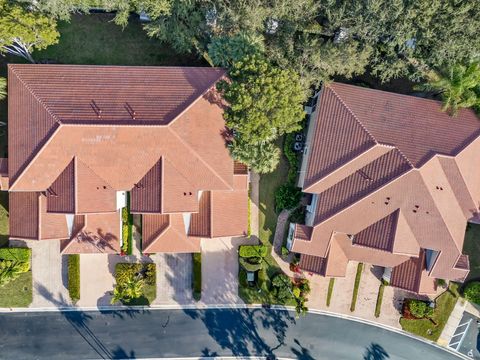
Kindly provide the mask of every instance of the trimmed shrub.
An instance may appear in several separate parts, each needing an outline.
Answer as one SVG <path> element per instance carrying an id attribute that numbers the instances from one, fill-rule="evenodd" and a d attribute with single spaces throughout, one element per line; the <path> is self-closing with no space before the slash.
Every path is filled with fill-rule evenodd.
<path id="1" fill-rule="evenodd" d="M 335 278 L 330 278 L 328 289 L 326 302 L 326 306 L 329 307 L 331 302 L 331 298 L 333 293 L 334 284 L 335 280 Z"/>
<path id="2" fill-rule="evenodd" d="M 467 284 L 464 290 L 464 296 L 467 300 L 477 304 L 480 304 L 480 282 L 476 281 L 475 282 L 471 282 Z"/>
<path id="3" fill-rule="evenodd" d="M 10 248 L 0 248 L 0 259 L 3 260 L 19 261 L 22 262 L 30 263 L 31 255 L 31 249 L 29 248 L 18 248 L 12 247 Z"/>
<path id="4" fill-rule="evenodd" d="M 202 282 L 201 257 L 201 253 L 194 253 L 192 257 L 193 263 L 192 289 L 193 293 L 193 298 L 197 301 L 201 300 Z"/>
<path id="5" fill-rule="evenodd" d="M 258 257 L 264 258 L 267 254 L 268 252 L 268 248 L 264 245 L 243 245 L 239 247 L 239 256 L 247 258 Z"/>
<path id="6" fill-rule="evenodd" d="M 355 277 L 354 287 L 353 291 L 351 304 L 350 311 L 353 312 L 355 311 L 356 303 L 358 295 L 358 291 L 361 278 L 361 276 L 363 269 L 363 263 L 359 263 L 357 267 L 356 278 Z"/>
<path id="7" fill-rule="evenodd" d="M 281 255 L 285 257 L 289 255 L 289 250 L 284 246 L 282 246 L 281 251 Z"/>
<path id="8" fill-rule="evenodd" d="M 292 291 L 295 298 L 299 298 L 301 294 L 301 292 L 300 288 L 296 287 L 294 287 Z"/>
<path id="9" fill-rule="evenodd" d="M 277 212 L 279 212 L 285 209 L 292 209 L 297 207 L 302 195 L 301 189 L 291 184 L 287 183 L 279 187 L 275 192 L 275 208 Z"/>
<path id="10" fill-rule="evenodd" d="M 239 282 L 242 287 L 247 287 L 248 285 L 247 277 L 247 273 L 244 269 L 240 269 L 239 274 Z"/>
<path id="11" fill-rule="evenodd" d="M 381 312 L 381 308 L 383 300 L 383 296 L 386 285 L 382 282 L 379 287 L 376 304 L 374 316 L 377 318 L 380 316 Z"/>
<path id="12" fill-rule="evenodd" d="M 269 287 L 269 283 L 270 281 L 268 277 L 267 270 L 263 268 L 258 271 L 258 285 L 263 291 L 267 291 L 268 292 Z"/>
<path id="13" fill-rule="evenodd" d="M 247 271 L 251 272 L 255 272 L 261 269 L 262 268 L 262 264 L 260 263 L 253 263 L 253 264 L 249 262 L 249 258 L 240 257 L 239 260 L 239 264 Z"/>
<path id="14" fill-rule="evenodd" d="M 69 294 L 71 299 L 74 303 L 80 299 L 80 254 L 72 254 L 68 256 L 68 288 Z"/>
<path id="15" fill-rule="evenodd" d="M 411 315 L 418 319 L 430 317 L 433 313 L 433 310 L 425 301 L 414 299 L 409 299 L 407 303 L 408 308 Z"/>
<path id="16" fill-rule="evenodd" d="M 156 283 L 156 265 L 153 263 L 146 263 L 143 268 L 143 272 L 146 283 L 146 284 L 151 285 L 155 285 Z"/>

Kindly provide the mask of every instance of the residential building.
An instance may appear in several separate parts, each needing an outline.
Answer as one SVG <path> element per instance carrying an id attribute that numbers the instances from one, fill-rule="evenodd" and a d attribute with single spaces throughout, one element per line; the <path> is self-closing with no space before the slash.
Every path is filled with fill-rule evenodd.
<path id="1" fill-rule="evenodd" d="M 8 162 L 0 162 L 2 190 L 9 190 L 10 224 L 10 239 L 59 241 L 59 250 L 65 253 L 119 253 L 122 241 L 122 208 L 128 207 L 130 212 L 140 217 L 143 253 L 172 252 L 200 252 L 200 238 L 243 235 L 247 232 L 248 174 L 246 167 L 233 161 L 226 146 L 226 135 L 222 99 L 216 90 L 215 84 L 225 76 L 225 71 L 219 68 L 34 65 L 9 64 L 8 69 Z"/>
<path id="2" fill-rule="evenodd" d="M 337 83 L 322 88 L 311 116 L 299 183 L 304 192 L 312 195 L 308 206 L 305 224 L 292 224 L 289 233 L 289 246 L 293 252 L 301 253 L 300 268 L 329 277 L 344 277 L 349 260 L 385 267 L 384 277 L 393 286 L 421 294 L 430 294 L 435 291 L 436 279 L 463 281 L 469 272 L 469 259 L 462 251 L 467 221 L 479 221 L 478 211 L 480 202 L 480 168 L 477 163 L 480 152 L 480 121 L 472 110 L 461 110 L 454 118 L 441 110 L 442 104 L 436 101 Z"/>

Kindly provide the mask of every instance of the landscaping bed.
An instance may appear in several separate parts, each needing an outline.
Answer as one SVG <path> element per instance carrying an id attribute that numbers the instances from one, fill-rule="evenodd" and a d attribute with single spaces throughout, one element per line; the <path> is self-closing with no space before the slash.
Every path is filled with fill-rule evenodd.
<path id="1" fill-rule="evenodd" d="M 32 282 L 31 261 L 31 249 L 27 248 L 0 248 L 0 284 L 0 307 L 28 307 L 32 301 Z"/>
<path id="2" fill-rule="evenodd" d="M 404 330 L 423 337 L 433 341 L 437 341 L 454 307 L 459 297 L 458 288 L 458 284 L 454 283 L 451 283 L 448 289 L 435 299 L 436 306 L 430 318 L 418 319 L 402 317 L 400 320 L 400 324 Z"/>
<path id="3" fill-rule="evenodd" d="M 192 292 L 193 298 L 197 301 L 201 300 L 202 280 L 202 276 L 201 257 L 201 253 L 194 253 L 192 256 L 193 265 L 192 270 L 193 268 L 192 281 Z"/>
<path id="4" fill-rule="evenodd" d="M 156 267 L 154 263 L 118 263 L 115 267 L 115 277 L 116 283 L 112 300 L 112 304 L 113 304 L 119 301 L 125 305 L 150 305 L 156 297 Z"/>
<path id="5" fill-rule="evenodd" d="M 68 289 L 70 297 L 73 303 L 77 302 L 80 298 L 80 254 L 69 254 L 68 257 Z"/>

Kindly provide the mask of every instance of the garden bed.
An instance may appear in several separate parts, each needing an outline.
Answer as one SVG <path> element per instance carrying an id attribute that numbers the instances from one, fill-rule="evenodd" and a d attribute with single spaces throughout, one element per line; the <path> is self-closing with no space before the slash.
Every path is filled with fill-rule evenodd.
<path id="1" fill-rule="evenodd" d="M 400 324 L 404 330 L 423 337 L 433 341 L 437 341 L 442 331 L 446 324 L 451 313 L 452 312 L 459 297 L 458 288 L 458 284 L 454 283 L 450 283 L 449 289 L 436 298 L 436 307 L 431 318 L 433 320 L 427 319 L 407 319 L 402 317 L 400 320 Z"/>
<path id="2" fill-rule="evenodd" d="M 32 272 L 30 268 L 31 264 L 31 249 L 27 248 L 0 248 L 0 261 L 11 266 L 20 266 L 20 272 L 13 276 L 4 285 L 0 286 L 0 307 L 28 307 L 32 301 Z"/>
<path id="3" fill-rule="evenodd" d="M 150 305 L 156 297 L 156 267 L 154 263 L 118 263 L 115 267 L 115 277 L 116 283 L 112 303 L 116 303 L 117 298 L 122 304 L 131 306 L 136 305 Z"/>
<path id="4" fill-rule="evenodd" d="M 80 254 L 69 254 L 68 257 L 68 287 L 69 295 L 73 303 L 77 302 L 80 298 Z"/>
<path id="5" fill-rule="evenodd" d="M 192 278 L 192 290 L 193 298 L 197 301 L 201 300 L 202 282 L 202 274 L 201 257 L 201 253 L 194 253 L 192 256 L 193 265 L 192 270 L 193 271 Z"/>

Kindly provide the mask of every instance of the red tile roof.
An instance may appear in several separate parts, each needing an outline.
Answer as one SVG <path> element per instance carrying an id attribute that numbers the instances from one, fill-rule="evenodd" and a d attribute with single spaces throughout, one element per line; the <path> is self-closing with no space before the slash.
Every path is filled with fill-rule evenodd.
<path id="1" fill-rule="evenodd" d="M 435 277 L 461 282 L 468 275 L 467 261 L 462 252 L 466 222 L 479 212 L 480 186 L 480 173 L 475 165 L 480 151 L 480 122 L 472 110 L 461 110 L 455 119 L 441 111 L 440 102 L 335 83 L 322 88 L 310 128 L 312 132 L 307 139 L 306 174 L 301 179 L 304 190 L 316 194 L 317 204 L 309 242 L 295 236 L 292 248 L 294 252 L 326 258 L 328 264 L 344 263 L 344 258 L 395 268 L 395 285 L 422 292 L 432 291 Z M 419 249 L 428 249 L 440 253 L 431 269 L 416 272 Z M 343 252 L 336 258 L 332 254 L 333 244 Z M 335 273 L 342 273 L 343 265 L 335 269 Z"/>
<path id="2" fill-rule="evenodd" d="M 179 230 L 180 218 L 172 214 L 199 212 L 198 191 L 226 191 L 217 195 L 219 204 L 228 197 L 222 211 L 212 208 L 219 220 L 213 224 L 211 236 L 222 234 L 240 235 L 245 231 L 247 194 L 246 167 L 233 162 L 225 145 L 223 107 L 218 102 L 215 83 L 225 75 L 224 69 L 206 68 L 122 67 L 110 66 L 29 65 L 9 65 L 9 171 L 11 190 L 25 195 L 19 201 L 18 209 L 11 212 L 14 235 L 27 238 L 60 235 L 64 238 L 69 238 L 65 214 L 104 214 L 105 225 L 116 210 L 117 191 L 131 191 L 131 211 L 142 213 L 172 213 L 170 228 Z M 185 242 L 172 242 L 168 248 L 182 251 L 181 246 L 198 249 L 199 238 Z M 42 202 L 30 193 L 47 193 L 48 201 L 44 203 L 48 213 L 42 214 Z M 82 241 L 77 241 L 77 251 L 83 247 L 88 252 L 97 250 L 82 245 L 89 236 L 83 236 Z M 26 211 L 33 217 L 29 225 L 21 221 Z M 245 216 L 245 220 L 233 217 L 233 208 L 238 216 Z M 167 249 L 163 241 L 157 248 Z M 234 172 L 241 172 L 242 176 L 234 177 Z M 49 218 L 48 224 L 43 224 L 41 220 Z M 63 246 L 73 246 L 70 241 Z"/>
<path id="3" fill-rule="evenodd" d="M 395 238 L 398 219 L 399 214 L 399 210 L 396 211 L 375 223 L 358 233 L 354 235 L 352 243 L 357 246 L 361 246 L 391 252 L 393 251 L 394 242 Z"/>
<path id="4" fill-rule="evenodd" d="M 335 185 L 320 194 L 316 212 L 315 223 L 319 223 L 334 215 L 346 207 L 351 205 L 363 197 L 374 191 L 412 168 L 402 155 L 397 150 L 393 150 L 373 161 L 369 164 L 353 173 L 349 176 Z"/>

